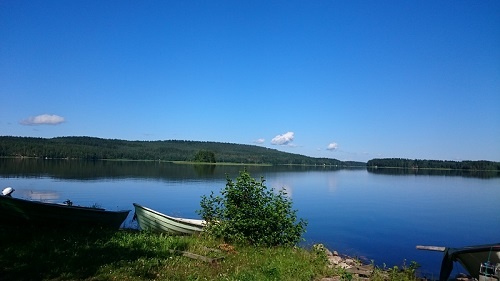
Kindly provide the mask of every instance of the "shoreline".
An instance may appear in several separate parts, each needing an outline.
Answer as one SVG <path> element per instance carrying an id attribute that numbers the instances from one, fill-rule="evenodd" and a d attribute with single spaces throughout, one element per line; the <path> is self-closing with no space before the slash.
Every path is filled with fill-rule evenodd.
<path id="1" fill-rule="evenodd" d="M 399 268 L 395 266 L 391 268 L 379 268 L 372 263 L 371 264 L 367 264 L 356 258 L 351 257 L 347 255 L 343 255 L 334 250 L 333 251 L 327 248 L 322 244 L 314 244 L 311 251 L 323 252 L 326 256 L 328 260 L 328 267 L 333 268 L 339 268 L 345 271 L 349 275 L 347 279 L 354 277 L 360 281 L 369 281 L 373 279 L 380 280 L 386 280 L 378 278 L 388 278 L 392 271 L 408 270 L 415 275 L 416 280 L 423 281 L 435 281 L 439 280 L 439 274 L 436 274 L 437 279 L 432 275 L 431 279 L 426 276 L 419 276 L 418 271 L 419 265 L 415 262 L 410 263 L 409 267 L 403 268 Z M 478 281 L 468 274 L 459 271 L 453 278 L 451 275 L 449 281 Z M 343 276 L 335 276 L 333 277 L 325 277 L 320 279 L 320 281 L 338 281 L 345 280 Z"/>

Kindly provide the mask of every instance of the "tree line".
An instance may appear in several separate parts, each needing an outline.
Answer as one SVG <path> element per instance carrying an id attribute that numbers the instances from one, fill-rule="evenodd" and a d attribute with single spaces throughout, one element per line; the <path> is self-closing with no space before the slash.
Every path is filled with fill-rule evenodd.
<path id="1" fill-rule="evenodd" d="M 0 136 L 0 157 L 27 157 L 40 158 L 97 160 L 106 159 L 174 161 L 185 161 L 219 163 L 269 164 L 276 165 L 282 164 L 299 165 L 326 165 L 343 167 L 350 166 L 366 166 L 366 162 L 344 161 L 328 158 L 315 158 L 297 154 L 288 153 L 268 148 L 258 146 L 228 143 L 193 141 L 175 140 L 153 141 L 132 141 L 113 139 L 106 139 L 91 137 L 67 137 L 45 138 Z"/>
<path id="2" fill-rule="evenodd" d="M 470 171 L 479 170 L 492 170 L 490 171 L 500 170 L 500 162 L 486 161 L 449 161 L 433 160 L 429 160 L 394 158 L 385 158 L 383 159 L 372 159 L 367 162 L 367 166 L 371 168 L 395 168 L 418 169 L 441 169 L 464 170 L 472 170 Z"/>

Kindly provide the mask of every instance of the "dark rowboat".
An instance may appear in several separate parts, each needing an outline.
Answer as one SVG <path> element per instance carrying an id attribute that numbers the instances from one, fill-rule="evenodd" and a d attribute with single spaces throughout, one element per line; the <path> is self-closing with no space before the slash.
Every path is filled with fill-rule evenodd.
<path id="1" fill-rule="evenodd" d="M 440 281 L 447 281 L 452 271 L 454 262 L 458 262 L 467 270 L 470 275 L 480 281 L 496 281 L 500 280 L 500 243 L 495 244 L 482 245 L 474 246 L 470 246 L 459 248 L 439 247 L 431 246 L 417 246 L 417 249 L 443 252 L 444 254 L 441 266 L 440 275 Z"/>
<path id="2" fill-rule="evenodd" d="M 10 193 L 12 193 L 13 189 L 5 188 L 0 197 L 0 224 L 5 225 L 26 225 L 39 226 L 62 227 L 74 226 L 95 227 L 101 227 L 118 229 L 126 218 L 131 210 L 117 211 L 109 211 L 99 208 L 75 206 L 69 203 L 63 204 L 58 204 L 20 199 L 11 197 Z"/>
<path id="3" fill-rule="evenodd" d="M 139 226 L 142 230 L 148 230 L 156 232 L 162 232 L 180 235 L 190 235 L 197 234 L 202 232 L 205 225 L 205 221 L 203 220 L 172 217 L 135 203 L 133 203 L 135 209 L 135 213 L 134 218 L 136 218 L 138 222 Z"/>

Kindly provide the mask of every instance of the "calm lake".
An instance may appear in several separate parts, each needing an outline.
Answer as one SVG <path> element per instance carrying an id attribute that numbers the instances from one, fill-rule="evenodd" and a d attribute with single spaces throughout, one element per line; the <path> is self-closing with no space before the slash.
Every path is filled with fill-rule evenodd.
<path id="1" fill-rule="evenodd" d="M 384 169 L 372 170 L 362 169 L 342 170 L 326 167 L 292 167 L 288 166 L 268 167 L 246 166 L 253 178 L 265 177 L 267 187 L 285 188 L 292 200 L 294 209 L 298 210 L 298 216 L 307 220 L 308 225 L 303 246 L 321 243 L 340 253 L 375 261 L 377 265 L 400 266 L 416 260 L 422 267 L 420 271 L 428 276 L 439 273 L 442 253 L 415 250 L 415 245 L 427 245 L 456 247 L 500 242 L 500 176 L 498 172 L 471 174 L 462 174 L 455 172 L 408 171 Z M 14 197 L 52 202 L 61 202 L 69 199 L 78 205 L 86 206 L 97 205 L 111 210 L 133 209 L 132 203 L 137 203 L 170 215 L 186 217 L 197 217 L 196 210 L 200 209 L 200 196 L 219 192 L 225 185 L 227 175 L 234 180 L 245 166 L 180 165 L 171 163 L 102 161 L 91 162 L 67 160 L 0 159 L 0 188 L 10 186 L 15 189 Z M 131 213 L 124 226 L 137 228 Z"/>

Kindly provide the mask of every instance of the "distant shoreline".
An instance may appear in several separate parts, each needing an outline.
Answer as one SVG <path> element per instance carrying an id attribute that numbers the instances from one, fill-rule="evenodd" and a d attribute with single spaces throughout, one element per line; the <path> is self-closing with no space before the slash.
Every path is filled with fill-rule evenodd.
<path id="1" fill-rule="evenodd" d="M 175 160 L 168 160 L 136 159 L 94 159 L 72 158 L 67 157 L 65 158 L 56 158 L 24 156 L 0 156 L 0 159 L 28 159 L 51 160 L 65 160 L 88 161 L 99 161 L 122 162 L 152 162 L 169 163 L 181 165 L 204 165 L 227 166 L 260 166 L 264 167 L 281 166 L 306 167 L 331 167 L 343 169 L 365 169 L 369 171 L 372 170 L 390 170 L 413 171 L 417 171 L 421 170 L 426 171 L 447 171 L 470 172 L 500 172 L 500 169 L 468 169 L 429 167 L 412 167 L 390 166 L 369 166 L 355 165 L 351 166 L 347 165 L 341 165 L 343 166 L 328 164 L 283 164 L 261 163 L 252 163 L 222 162 L 214 162 L 216 163 Z M 472 162 L 481 162 L 479 161 L 469 161 Z"/>
<path id="2" fill-rule="evenodd" d="M 169 160 L 162 160 L 140 159 L 95 159 L 69 158 L 46 158 L 40 157 L 18 156 L 0 156 L 0 159 L 28 159 L 51 160 L 65 160 L 88 161 L 101 161 L 124 162 L 152 162 L 169 163 L 183 165 L 205 165 L 228 166 L 265 166 L 269 167 L 276 166 L 286 166 L 309 167 L 329 167 L 352 168 L 366 168 L 366 166 L 342 166 L 326 164 L 321 165 L 305 164 L 282 164 L 260 163 L 247 163 L 225 162 L 217 162 L 213 163 L 207 162 L 183 161 Z"/>

